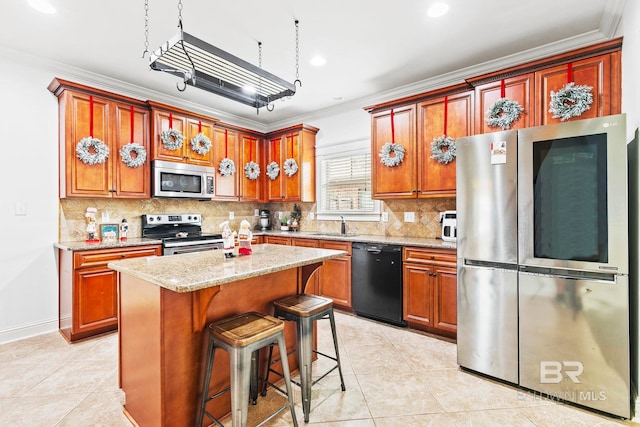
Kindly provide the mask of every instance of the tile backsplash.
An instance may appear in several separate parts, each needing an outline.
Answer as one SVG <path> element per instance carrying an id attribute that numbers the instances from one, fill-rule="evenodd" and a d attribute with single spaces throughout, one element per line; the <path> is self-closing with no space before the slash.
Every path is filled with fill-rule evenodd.
<path id="1" fill-rule="evenodd" d="M 60 200 L 59 211 L 59 241 L 80 241 L 86 238 L 86 221 L 84 215 L 87 207 L 95 207 L 98 211 L 96 217 L 98 223 L 120 223 L 124 217 L 129 225 L 128 237 L 141 237 L 141 215 L 158 213 L 197 213 L 203 215 L 203 232 L 216 233 L 220 231 L 219 224 L 228 219 L 232 228 L 237 231 L 241 220 L 248 219 L 254 227 L 258 222 L 258 217 L 254 215 L 256 209 L 270 209 L 272 216 L 272 224 L 277 225 L 277 211 L 289 216 L 295 203 L 283 203 L 255 204 L 243 202 L 226 202 L 168 199 L 125 200 L 68 198 Z M 388 221 L 347 221 L 347 232 L 355 234 L 436 238 L 441 236 L 439 217 L 439 211 L 455 209 L 455 198 L 437 198 L 416 200 L 387 200 L 382 202 L 382 211 L 388 213 Z M 316 203 L 299 203 L 302 212 L 301 231 L 336 233 L 340 231 L 340 221 L 326 221 L 310 220 L 310 214 L 316 211 Z M 404 212 L 414 212 L 414 222 L 404 222 Z M 234 219 L 229 220 L 229 211 L 234 213 Z M 108 217 L 108 221 L 102 221 L 103 216 Z"/>

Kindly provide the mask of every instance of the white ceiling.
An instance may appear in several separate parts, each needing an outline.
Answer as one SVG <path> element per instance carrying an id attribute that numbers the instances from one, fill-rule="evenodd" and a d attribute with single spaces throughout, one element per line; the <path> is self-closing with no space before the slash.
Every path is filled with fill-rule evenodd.
<path id="1" fill-rule="evenodd" d="M 450 4 L 449 14 L 437 19 L 427 17 L 426 8 L 436 0 L 238 0 L 234 1 L 183 0 L 182 18 L 184 31 L 254 64 L 258 62 L 258 40 L 263 43 L 262 64 L 264 69 L 291 82 L 295 79 L 295 19 L 300 20 L 300 79 L 303 85 L 291 99 L 275 102 L 275 111 L 261 109 L 258 116 L 255 109 L 193 87 L 181 93 L 176 90 L 177 77 L 148 69 L 148 59 L 143 59 L 145 19 L 144 0 L 49 0 L 57 10 L 57 14 L 45 15 L 30 8 L 25 0 L 3 1 L 0 46 L 10 53 L 16 51 L 59 63 L 96 74 L 125 82 L 140 98 L 185 105 L 195 105 L 215 116 L 225 115 L 267 126 L 345 104 L 361 107 L 391 99 L 406 92 L 416 93 L 438 81 L 454 80 L 460 71 L 488 62 L 538 51 L 541 46 L 576 47 L 612 37 L 625 0 L 547 0 L 525 1 L 483 0 L 443 0 Z M 149 49 L 154 50 L 177 32 L 178 2 L 149 0 Z M 327 58 L 324 67 L 312 67 L 308 61 L 317 53 Z"/>

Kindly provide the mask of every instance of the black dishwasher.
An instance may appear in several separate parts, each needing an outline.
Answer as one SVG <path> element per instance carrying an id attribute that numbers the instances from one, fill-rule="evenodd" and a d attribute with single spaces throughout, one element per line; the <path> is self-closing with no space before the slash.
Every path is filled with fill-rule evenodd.
<path id="1" fill-rule="evenodd" d="M 395 245 L 354 242 L 352 246 L 352 306 L 355 313 L 359 315 L 399 326 L 405 326 L 407 322 L 403 321 L 403 302 L 402 247 Z"/>

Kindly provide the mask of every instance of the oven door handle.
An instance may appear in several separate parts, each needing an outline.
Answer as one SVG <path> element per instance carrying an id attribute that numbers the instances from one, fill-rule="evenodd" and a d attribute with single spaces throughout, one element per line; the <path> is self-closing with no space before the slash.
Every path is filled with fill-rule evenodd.
<path id="1" fill-rule="evenodd" d="M 217 244 L 222 245 L 224 241 L 217 239 L 213 239 L 209 240 L 198 240 L 196 241 L 192 240 L 188 240 L 180 242 L 173 242 L 165 243 L 164 247 L 169 248 L 189 246 L 199 246 L 204 245 Z"/>

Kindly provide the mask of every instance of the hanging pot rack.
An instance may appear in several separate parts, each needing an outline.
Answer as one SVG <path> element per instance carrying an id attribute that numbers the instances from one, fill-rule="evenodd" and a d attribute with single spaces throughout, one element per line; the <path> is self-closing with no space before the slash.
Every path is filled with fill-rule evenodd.
<path id="1" fill-rule="evenodd" d="M 183 82 L 182 87 L 178 82 L 177 90 L 184 91 L 188 85 L 214 93 L 256 108 L 266 107 L 269 111 L 273 110 L 273 101 L 286 97 L 290 97 L 295 94 L 297 84 L 301 85 L 299 78 L 299 55 L 298 20 L 295 21 L 296 33 L 296 81 L 291 83 L 266 71 L 261 68 L 261 43 L 258 43 L 260 56 L 259 66 L 254 65 L 206 42 L 184 31 L 182 25 L 182 0 L 178 4 L 179 15 L 178 24 L 179 30 L 175 35 L 153 52 L 148 52 L 148 0 L 145 0 L 145 50 L 143 54 L 149 53 L 149 64 L 151 69 L 168 73 L 181 78 Z"/>
<path id="2" fill-rule="evenodd" d="M 153 70 L 166 72 L 181 78 L 185 86 L 178 89 L 183 91 L 188 85 L 212 92 L 256 108 L 264 107 L 276 100 L 285 97 L 294 95 L 296 91 L 295 85 L 229 53 L 201 40 L 190 34 L 181 30 L 150 56 L 150 66 Z M 254 88 L 255 92 L 247 91 L 247 87 Z"/>

